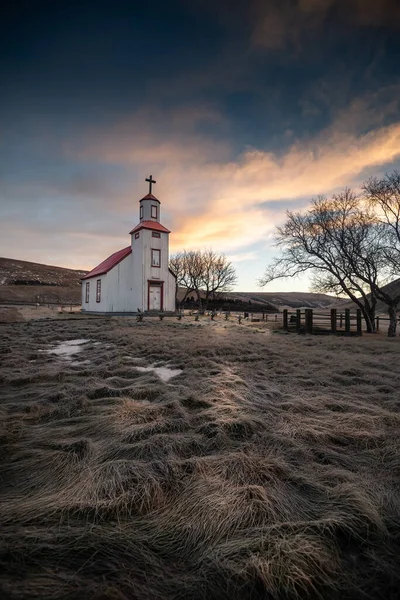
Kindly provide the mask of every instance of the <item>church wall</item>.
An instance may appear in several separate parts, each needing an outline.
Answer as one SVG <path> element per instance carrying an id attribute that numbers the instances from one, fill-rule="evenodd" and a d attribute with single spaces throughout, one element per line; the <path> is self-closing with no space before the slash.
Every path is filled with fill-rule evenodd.
<path id="1" fill-rule="evenodd" d="M 134 306 L 134 311 L 136 312 L 138 308 L 142 311 L 148 308 L 143 303 L 143 288 L 142 284 L 143 278 L 143 264 L 142 241 L 143 230 L 141 230 L 137 239 L 132 234 L 132 272 L 133 280 L 135 283 L 132 290 L 132 302 Z"/>
<path id="2" fill-rule="evenodd" d="M 107 280 L 108 274 L 103 274 L 105 275 L 95 276 L 92 278 L 82 281 L 82 310 L 91 312 L 96 311 L 103 312 L 107 310 Z M 100 302 L 96 302 L 96 297 L 97 281 L 101 280 Z M 86 302 L 86 284 L 89 283 L 89 303 Z"/>
<path id="3" fill-rule="evenodd" d="M 106 312 L 136 312 L 139 305 L 137 304 L 138 296 L 138 286 L 134 287 L 134 278 L 132 253 L 110 270 L 108 274 L 107 303 Z"/>
<path id="4" fill-rule="evenodd" d="M 173 276 L 171 272 L 168 272 L 168 281 L 166 293 L 167 294 L 166 301 L 167 305 L 170 307 L 165 310 L 175 311 L 176 307 L 175 301 L 176 285 L 176 280 L 174 276 Z"/>

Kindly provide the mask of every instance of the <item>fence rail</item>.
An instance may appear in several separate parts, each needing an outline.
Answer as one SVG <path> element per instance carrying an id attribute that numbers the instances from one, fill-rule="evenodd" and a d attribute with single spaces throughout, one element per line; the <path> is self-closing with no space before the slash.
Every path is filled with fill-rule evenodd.
<path id="1" fill-rule="evenodd" d="M 285 309 L 282 312 L 282 326 L 285 331 L 294 331 L 298 333 L 326 333 L 352 335 L 362 335 L 363 331 L 364 321 L 360 308 L 353 312 L 349 309 L 342 311 L 334 308 L 327 312 L 319 312 L 312 309 L 308 309 L 292 311 Z M 379 331 L 381 322 L 389 321 L 389 317 L 383 317 L 379 315 L 375 317 L 375 330 Z"/>

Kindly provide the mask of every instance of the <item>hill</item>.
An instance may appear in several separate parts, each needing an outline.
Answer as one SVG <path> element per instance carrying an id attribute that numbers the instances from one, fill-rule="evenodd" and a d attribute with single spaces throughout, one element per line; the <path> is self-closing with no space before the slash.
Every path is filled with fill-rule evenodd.
<path id="1" fill-rule="evenodd" d="M 294 308 L 306 307 L 307 308 L 327 308 L 333 305 L 340 304 L 346 300 L 323 294 L 314 293 L 308 292 L 235 292 L 226 295 L 241 301 L 261 304 L 268 303 L 280 306 L 286 306 Z"/>
<path id="2" fill-rule="evenodd" d="M 29 303 L 38 301 L 43 302 L 80 303 L 81 299 L 81 279 L 88 271 L 75 270 L 43 264 L 0 257 L 0 302 L 24 302 Z"/>
<path id="3" fill-rule="evenodd" d="M 238 302 L 260 306 L 271 306 L 297 308 L 303 307 L 308 308 L 327 308 L 333 305 L 338 305 L 346 302 L 346 299 L 338 298 L 324 294 L 313 293 L 309 292 L 230 292 L 223 295 L 227 302 Z M 184 288 L 180 288 L 177 299 L 181 300 L 184 296 L 185 292 Z M 195 292 L 189 297 L 196 297 Z"/>
<path id="4" fill-rule="evenodd" d="M 400 278 L 388 284 L 382 288 L 389 293 L 394 296 L 400 295 Z M 383 313 L 387 314 L 387 305 L 382 302 L 378 300 L 376 308 L 376 313 Z M 347 308 L 354 309 L 356 305 L 350 300 L 346 300 L 342 307 L 343 308 Z"/>

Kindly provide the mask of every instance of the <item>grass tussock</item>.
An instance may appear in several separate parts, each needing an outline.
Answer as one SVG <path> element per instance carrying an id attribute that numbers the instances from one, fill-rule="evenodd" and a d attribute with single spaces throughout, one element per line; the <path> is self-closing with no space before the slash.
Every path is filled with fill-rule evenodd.
<path id="1" fill-rule="evenodd" d="M 399 341 L 369 337 L 349 339 L 283 336 L 222 320 L 198 325 L 166 321 L 137 323 L 134 319 L 94 319 L 71 321 L 38 321 L 3 325 L 0 346 L 1 367 L 0 414 L 0 594 L 2 598 L 61 600 L 88 598 L 99 600 L 180 599 L 209 600 L 394 599 L 399 596 L 400 510 L 398 499 L 400 476 L 400 406 Z M 72 360 L 46 354 L 49 344 L 81 338 L 90 340 Z M 183 375 L 164 384 L 154 372 L 139 372 L 134 366 L 153 364 L 183 369 Z"/>

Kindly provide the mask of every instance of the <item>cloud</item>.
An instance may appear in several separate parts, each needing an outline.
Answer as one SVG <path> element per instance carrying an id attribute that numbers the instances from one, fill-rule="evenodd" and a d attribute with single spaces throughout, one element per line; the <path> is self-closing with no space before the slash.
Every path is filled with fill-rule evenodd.
<path id="1" fill-rule="evenodd" d="M 244 252 L 236 254 L 233 254 L 227 255 L 227 259 L 232 262 L 237 263 L 247 261 L 252 261 L 258 258 L 259 258 L 259 252 L 255 251 L 251 251 L 247 252 Z"/>
<path id="2" fill-rule="evenodd" d="M 308 200 L 321 193 L 328 194 L 347 185 L 357 184 L 366 172 L 383 167 L 389 168 L 400 156 L 400 122 L 394 120 L 399 107 L 391 99 L 399 96 L 397 87 L 355 100 L 346 110 L 339 110 L 331 125 L 312 137 L 300 139 L 285 138 L 286 150 L 275 152 L 249 147 L 237 155 L 229 141 L 229 125 L 215 107 L 202 106 L 171 110 L 143 109 L 109 127 L 97 129 L 88 128 L 62 146 L 65 161 L 74 166 L 70 176 L 57 181 L 56 173 L 31 186 L 28 181 L 18 187 L 3 188 L 3 197 L 10 199 L 0 229 L 6 255 L 88 269 L 117 249 L 129 243 L 128 232 L 138 219 L 138 201 L 146 192 L 145 177 L 152 173 L 157 181 L 155 192 L 161 201 L 161 221 L 172 230 L 171 250 L 207 247 L 223 252 L 241 262 L 256 260 L 254 246 L 258 244 L 263 257 L 276 225 L 284 220 L 286 209 L 303 208 Z M 18 240 L 23 240 L 25 248 L 30 248 L 30 256 L 23 254 Z M 207 124 L 207 134 L 202 133 L 203 124 Z M 19 223 L 17 235 L 12 223 Z M 219 136 L 219 128 L 226 132 Z"/>
<path id="3" fill-rule="evenodd" d="M 296 140 L 281 154 L 250 148 L 232 160 L 232 150 L 226 142 L 212 141 L 196 133 L 196 117 L 184 120 L 188 126 L 176 130 L 170 129 L 162 137 L 154 124 L 133 117 L 126 126 L 123 122 L 102 136 L 103 144 L 98 139 L 81 149 L 81 158 L 107 164 L 120 164 L 136 169 L 142 173 L 152 172 L 157 179 L 156 192 L 162 202 L 163 218 L 174 232 L 171 237 L 172 249 L 212 246 L 218 250 L 234 253 L 253 242 L 260 241 L 270 234 L 276 223 L 283 219 L 288 203 L 304 205 L 304 198 L 331 192 L 358 180 L 363 171 L 381 165 L 388 165 L 400 157 L 400 122 L 386 124 L 378 109 L 374 108 L 375 95 L 373 95 L 362 100 L 357 100 L 345 111 L 340 111 L 332 124 L 308 140 Z M 136 135 L 126 135 L 133 122 Z M 374 127 L 368 132 L 368 124 Z"/>
<path id="4" fill-rule="evenodd" d="M 321 32 L 329 18 L 335 18 L 339 23 L 357 27 L 376 27 L 385 26 L 391 28 L 396 28 L 400 26 L 400 8 L 397 0 L 272 0 L 268 2 L 257 0 L 250 4 L 250 12 L 253 25 L 251 36 L 251 43 L 255 46 L 260 46 L 267 49 L 281 50 L 291 48 L 299 51 L 303 43 Z"/>

